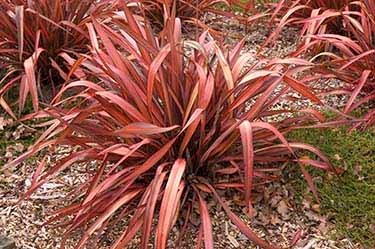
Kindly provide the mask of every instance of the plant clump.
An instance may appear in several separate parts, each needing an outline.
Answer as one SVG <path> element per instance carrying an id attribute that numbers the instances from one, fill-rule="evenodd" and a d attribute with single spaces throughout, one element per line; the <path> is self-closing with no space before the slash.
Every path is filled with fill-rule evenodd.
<path id="1" fill-rule="evenodd" d="M 262 239 L 245 224 L 227 203 L 226 191 L 236 192 L 247 216 L 253 218 L 253 189 L 278 180 L 288 163 L 297 166 L 316 201 L 320 199 L 311 172 L 313 168 L 336 174 L 341 173 L 319 149 L 306 143 L 285 139 L 289 133 L 297 129 L 318 128 L 349 124 L 354 128 L 370 128 L 375 122 L 375 111 L 371 104 L 375 100 L 374 77 L 374 0 L 341 2 L 335 1 L 278 1 L 271 10 L 246 16 L 246 23 L 271 14 L 271 24 L 279 18 L 279 23 L 262 48 L 273 43 L 285 25 L 301 26 L 300 42 L 296 50 L 284 58 L 256 58 L 244 50 L 247 36 L 231 46 L 220 41 L 200 19 L 205 13 L 209 12 L 235 18 L 229 7 L 236 5 L 255 12 L 253 1 L 145 1 L 139 0 L 95 1 L 63 1 L 33 0 L 29 1 L 4 1 L 0 3 L 0 71 L 5 73 L 0 82 L 0 104 L 15 120 L 14 107 L 18 103 L 19 115 L 30 100 L 35 110 L 17 121 L 39 120 L 38 127 L 44 128 L 43 133 L 24 153 L 3 168 L 8 169 L 51 147 L 68 146 L 74 148 L 55 164 L 47 166 L 44 159 L 36 168 L 28 190 L 22 198 L 27 198 L 54 176 L 83 164 L 87 166 L 87 180 L 77 185 L 71 195 L 73 201 L 50 215 L 48 224 L 65 228 L 61 248 L 65 247 L 67 240 L 78 235 L 76 249 L 102 242 L 103 234 L 110 232 L 113 227 L 121 227 L 121 233 L 111 243 L 111 248 L 124 248 L 138 235 L 139 248 L 147 248 L 151 242 L 157 249 L 167 248 L 170 233 L 175 227 L 179 234 L 173 247 L 177 247 L 187 232 L 196 230 L 197 247 L 214 248 L 212 225 L 208 202 L 214 201 L 221 206 L 232 223 L 248 238 L 261 248 L 279 248 Z M 326 104 L 321 99 L 333 94 L 345 94 L 349 96 L 342 111 Z M 314 86 L 317 80 L 341 79 L 346 87 L 318 89 Z M 302 99 L 310 101 L 312 108 L 287 107 L 275 108 L 278 104 Z M 192 22 L 202 28 L 195 29 L 195 38 L 184 38 L 185 25 Z M 10 104 L 7 96 L 17 88 L 18 99 L 15 104 Z M 334 110 L 336 117 L 328 121 L 322 113 L 324 109 Z M 368 108 L 368 112 L 357 119 L 353 113 L 362 106 Z M 44 84 L 53 92 L 48 100 L 42 100 Z M 192 214 L 199 214 L 200 222 L 192 224 Z M 288 2 L 293 2 L 292 7 L 286 8 Z"/>
<path id="2" fill-rule="evenodd" d="M 94 237 L 125 217 L 129 217 L 129 223 L 114 243 L 112 248 L 124 248 L 136 234 L 141 233 L 140 248 L 147 248 L 152 230 L 155 235 L 156 248 L 165 248 L 169 234 L 177 219 L 184 218 L 180 236 L 191 226 L 188 217 L 195 210 L 201 215 L 200 233 L 203 233 L 205 248 L 213 248 L 211 222 L 206 201 L 209 196 L 221 205 L 233 223 L 253 242 L 265 248 L 274 248 L 251 231 L 238 216 L 234 214 L 219 193 L 221 189 L 232 189 L 242 192 L 248 215 L 252 214 L 251 194 L 253 186 L 277 179 L 276 174 L 282 169 L 276 166 L 288 161 L 297 162 L 315 196 L 318 195 L 306 167 L 310 165 L 329 171 L 336 172 L 319 150 L 303 143 L 288 143 L 282 133 L 294 126 L 316 121 L 321 117 L 315 110 L 301 110 L 302 115 L 296 118 L 273 123 L 263 121 L 268 117 L 281 112 L 272 110 L 273 104 L 282 98 L 281 93 L 296 92 L 320 105 L 320 100 L 301 82 L 294 77 L 295 73 L 312 65 L 303 59 L 264 60 L 257 65 L 246 68 L 246 61 L 251 58 L 249 54 L 240 54 L 245 39 L 230 49 L 220 46 L 207 32 L 203 32 L 197 40 L 183 40 L 181 34 L 181 20 L 172 16 L 159 36 L 155 36 L 148 24 L 139 22 L 126 4 L 118 7 L 118 15 L 105 23 L 95 20 L 87 25 L 91 43 L 91 53 L 80 60 L 74 69 L 95 77 L 95 81 L 79 80 L 68 82 L 56 96 L 51 107 L 36 114 L 40 117 L 53 119 L 47 123 L 49 127 L 30 151 L 8 165 L 14 165 L 51 144 L 78 146 L 76 150 L 49 170 L 39 169 L 29 190 L 27 196 L 57 173 L 83 162 L 96 162 L 97 168 L 87 181 L 77 187 L 77 202 L 57 211 L 52 217 L 51 222 L 67 217 L 72 217 L 64 226 L 68 225 L 64 239 L 80 228 L 86 228 L 76 248 L 80 248 Z M 299 150 L 307 150 L 314 154 L 312 158 L 299 157 Z M 66 93 L 72 88 L 81 89 L 75 97 Z M 188 55 L 182 52 L 187 49 L 192 52 Z M 153 227 L 155 217 L 159 222 Z"/>

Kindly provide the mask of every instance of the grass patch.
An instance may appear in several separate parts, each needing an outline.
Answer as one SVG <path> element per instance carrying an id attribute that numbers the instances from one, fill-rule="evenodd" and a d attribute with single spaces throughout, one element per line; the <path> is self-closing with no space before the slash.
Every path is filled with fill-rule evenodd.
<path id="1" fill-rule="evenodd" d="M 321 176 L 322 180 L 317 185 L 321 200 L 321 209 L 324 214 L 329 214 L 333 216 L 332 222 L 336 225 L 337 231 L 336 238 L 342 236 L 346 236 L 368 248 L 372 248 L 375 244 L 375 155 L 375 127 L 363 132 L 354 131 L 350 135 L 345 128 L 336 128 L 320 130 L 318 129 L 301 130 L 293 132 L 290 136 L 290 140 L 301 141 L 314 145 L 322 150 L 330 159 L 333 164 L 338 167 L 344 168 L 345 172 L 339 178 L 331 177 L 317 170 L 311 170 L 314 176 Z M 307 189 L 306 183 L 302 177 L 297 177 L 292 182 L 293 186 L 299 190 Z"/>

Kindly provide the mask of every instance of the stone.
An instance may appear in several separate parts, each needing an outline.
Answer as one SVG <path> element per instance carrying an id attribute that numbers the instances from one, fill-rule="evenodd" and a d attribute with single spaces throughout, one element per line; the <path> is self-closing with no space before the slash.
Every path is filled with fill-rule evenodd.
<path id="1" fill-rule="evenodd" d="M 15 241 L 5 236 L 1 235 L 0 236 L 0 249 L 16 249 Z"/>

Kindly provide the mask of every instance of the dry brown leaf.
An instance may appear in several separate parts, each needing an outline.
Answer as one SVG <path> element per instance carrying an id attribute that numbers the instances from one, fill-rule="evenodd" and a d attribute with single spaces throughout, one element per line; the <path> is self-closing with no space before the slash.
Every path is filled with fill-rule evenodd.
<path id="1" fill-rule="evenodd" d="M 316 204 L 312 205 L 311 209 L 316 212 L 319 213 L 320 213 L 321 209 L 320 211 L 320 205 L 319 204 Z"/>
<path id="2" fill-rule="evenodd" d="M 330 228 L 329 224 L 326 222 L 321 222 L 318 227 L 317 227 L 319 231 L 320 231 L 322 235 L 326 235 L 328 232 Z"/>
<path id="3" fill-rule="evenodd" d="M 20 143 L 16 143 L 14 146 L 15 151 L 18 152 L 23 152 L 25 147 L 24 146 L 24 145 Z"/>
<path id="4" fill-rule="evenodd" d="M 312 221 L 323 222 L 327 221 L 326 220 L 326 217 L 319 215 L 317 213 L 310 211 L 306 211 L 305 214 L 308 219 Z"/>
<path id="5" fill-rule="evenodd" d="M 289 209 L 285 201 L 283 200 L 281 200 L 278 204 L 277 208 L 277 212 L 281 215 L 282 215 L 283 219 L 285 217 L 289 214 Z"/>
<path id="6" fill-rule="evenodd" d="M 353 169 L 356 176 L 360 176 L 360 172 L 362 171 L 362 166 L 358 164 L 357 163 L 354 167 L 354 169 Z"/>
<path id="7" fill-rule="evenodd" d="M 258 215 L 257 219 L 253 222 L 260 225 L 268 225 L 270 221 L 269 218 L 268 218 L 261 212 L 259 212 Z"/>
<path id="8" fill-rule="evenodd" d="M 339 154 L 335 154 L 334 157 L 336 160 L 340 161 L 342 159 L 340 155 Z"/>
<path id="9" fill-rule="evenodd" d="M 11 151 L 7 151 L 4 156 L 4 157 L 8 159 L 13 158 L 13 153 Z"/>
<path id="10" fill-rule="evenodd" d="M 280 220 L 278 216 L 274 215 L 272 215 L 271 218 L 270 223 L 273 225 L 281 224 L 282 221 Z"/>
<path id="11" fill-rule="evenodd" d="M 311 202 L 309 200 L 303 199 L 302 204 L 303 209 L 306 210 L 310 210 L 311 206 Z"/>
<path id="12" fill-rule="evenodd" d="M 270 203 L 271 207 L 276 207 L 281 199 L 282 199 L 282 197 L 278 195 L 274 195 L 276 196 L 272 196 L 271 200 L 270 198 Z"/>

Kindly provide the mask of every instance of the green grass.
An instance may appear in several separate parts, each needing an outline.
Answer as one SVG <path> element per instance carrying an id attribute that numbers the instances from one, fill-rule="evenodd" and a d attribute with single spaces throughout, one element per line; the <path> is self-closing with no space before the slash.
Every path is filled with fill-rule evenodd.
<path id="1" fill-rule="evenodd" d="M 322 213 L 332 215 L 332 221 L 336 226 L 337 233 L 334 235 L 336 239 L 343 236 L 348 237 L 354 241 L 361 244 L 367 248 L 374 248 L 375 242 L 375 234 L 370 227 L 375 225 L 375 128 L 372 128 L 367 131 L 363 132 L 356 131 L 349 134 L 345 128 L 337 128 L 320 130 L 316 129 L 294 131 L 290 136 L 290 140 L 302 141 L 312 144 L 321 149 L 330 159 L 333 164 L 338 167 L 344 168 L 345 172 L 339 178 L 330 176 L 317 170 L 310 170 L 314 176 L 322 176 L 322 181 L 317 184 L 321 200 L 321 207 Z M 306 189 L 306 184 L 302 177 L 297 176 L 292 182 L 293 186 L 301 193 Z"/>

